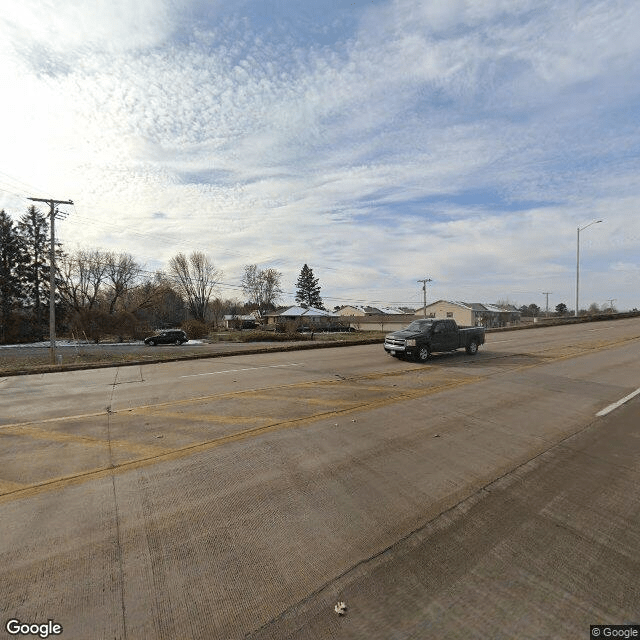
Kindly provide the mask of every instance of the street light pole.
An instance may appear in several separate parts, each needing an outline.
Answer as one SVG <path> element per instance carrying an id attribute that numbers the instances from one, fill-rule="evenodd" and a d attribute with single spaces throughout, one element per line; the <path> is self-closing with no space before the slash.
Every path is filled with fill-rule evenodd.
<path id="1" fill-rule="evenodd" d="M 603 222 L 602 220 L 595 220 L 582 227 L 577 227 L 577 241 L 576 264 L 576 299 L 575 312 L 574 316 L 578 318 L 579 312 L 579 270 L 580 248 L 580 232 L 592 225 Z"/>

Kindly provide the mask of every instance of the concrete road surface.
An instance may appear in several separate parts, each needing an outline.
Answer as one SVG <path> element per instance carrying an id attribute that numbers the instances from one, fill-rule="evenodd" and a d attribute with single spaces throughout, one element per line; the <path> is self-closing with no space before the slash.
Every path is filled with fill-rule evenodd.
<path id="1" fill-rule="evenodd" d="M 0 637 L 11 637 L 16 625 L 47 624 L 66 638 L 589 638 L 589 624 L 640 622 L 640 394 L 630 397 L 640 386 L 640 319 L 490 335 L 479 355 L 442 354 L 424 365 L 391 359 L 379 345 L 249 356 L 0 379 Z M 333 611 L 338 600 L 347 604 L 344 617 Z"/>

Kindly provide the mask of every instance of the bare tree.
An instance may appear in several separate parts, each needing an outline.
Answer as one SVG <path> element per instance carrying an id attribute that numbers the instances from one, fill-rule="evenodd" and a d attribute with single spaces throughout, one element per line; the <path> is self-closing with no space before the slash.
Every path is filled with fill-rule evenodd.
<path id="1" fill-rule="evenodd" d="M 209 309 L 213 323 L 217 327 L 221 325 L 223 318 L 225 314 L 225 301 L 218 297 L 217 297 L 209 304 Z"/>
<path id="2" fill-rule="evenodd" d="M 63 303 L 77 311 L 84 309 L 92 309 L 98 304 L 99 296 L 107 274 L 107 265 L 101 252 L 97 250 L 85 250 L 79 249 L 72 254 L 61 256 L 57 262 L 57 268 L 59 279 L 59 292 Z"/>
<path id="3" fill-rule="evenodd" d="M 243 291 L 251 303 L 257 306 L 258 310 L 261 311 L 267 306 L 274 306 L 282 294 L 281 281 L 282 274 L 275 269 L 271 268 L 259 270 L 256 264 L 244 266 L 244 274 L 242 280 Z"/>
<path id="4" fill-rule="evenodd" d="M 147 322 L 154 328 L 179 325 L 184 319 L 185 311 L 184 301 L 173 285 L 171 280 L 163 272 L 157 272 L 150 277 L 146 277 L 128 290 L 124 300 L 123 307 L 128 311 Z"/>
<path id="5" fill-rule="evenodd" d="M 181 252 L 169 261 L 169 274 L 175 281 L 176 287 L 184 297 L 188 308 L 193 318 L 202 322 L 206 322 L 206 315 L 210 300 L 222 275 L 221 270 L 217 269 L 205 254 L 201 252 L 194 252 L 188 257 Z"/>
<path id="6" fill-rule="evenodd" d="M 260 272 L 256 264 L 245 265 L 244 272 L 241 283 L 244 292 L 251 303 L 256 305 L 260 308 L 262 301 L 262 294 L 260 282 Z"/>
<path id="7" fill-rule="evenodd" d="M 599 306 L 598 303 L 594 302 L 589 305 L 589 306 L 587 310 L 587 314 L 590 315 L 596 315 L 600 313 L 602 311 Z"/>
<path id="8" fill-rule="evenodd" d="M 106 294 L 109 305 L 109 313 L 114 314 L 118 300 L 122 301 L 128 292 L 133 287 L 141 272 L 141 267 L 130 254 L 124 253 L 117 254 L 113 253 L 107 253 L 102 255 L 106 266 L 105 277 L 107 289 Z"/>

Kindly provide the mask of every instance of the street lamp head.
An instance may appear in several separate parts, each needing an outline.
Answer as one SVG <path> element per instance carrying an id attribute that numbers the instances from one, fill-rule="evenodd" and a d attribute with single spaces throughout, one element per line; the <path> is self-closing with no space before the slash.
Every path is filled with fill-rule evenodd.
<path id="1" fill-rule="evenodd" d="M 578 227 L 578 234 L 581 230 L 582 231 L 594 224 L 601 223 L 604 221 L 600 219 L 601 220 L 594 220 L 582 227 Z"/>

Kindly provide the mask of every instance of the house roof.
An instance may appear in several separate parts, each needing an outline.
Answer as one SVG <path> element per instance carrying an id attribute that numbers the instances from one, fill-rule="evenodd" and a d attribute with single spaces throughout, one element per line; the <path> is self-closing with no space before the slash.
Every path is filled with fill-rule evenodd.
<path id="1" fill-rule="evenodd" d="M 360 312 L 365 314 L 388 315 L 394 315 L 403 314 L 403 312 L 397 309 L 391 307 L 383 306 L 366 306 L 352 304 L 342 306 L 337 310 L 342 311 L 346 309 L 352 309 Z"/>
<path id="2" fill-rule="evenodd" d="M 397 309 L 389 307 L 383 306 L 379 307 L 372 308 L 378 311 L 382 314 L 389 315 L 395 315 L 402 314 L 403 312 Z"/>
<path id="3" fill-rule="evenodd" d="M 471 303 L 460 301 L 438 300 L 438 301 L 428 304 L 426 308 L 442 303 L 458 306 L 465 309 L 480 312 L 500 313 L 513 312 L 519 311 L 511 305 L 503 307 L 492 303 L 483 303 L 475 302 Z M 416 311 L 416 315 L 420 313 L 424 307 Z"/>
<path id="4" fill-rule="evenodd" d="M 352 309 L 365 313 L 366 311 L 365 307 L 358 305 L 345 305 L 340 307 L 338 310 L 351 309 Z"/>
<path id="5" fill-rule="evenodd" d="M 324 310 L 318 309 L 312 307 L 306 308 L 298 306 L 293 306 L 278 313 L 281 316 L 289 316 L 298 317 L 302 316 L 311 317 L 335 317 L 338 315 Z"/>
<path id="6" fill-rule="evenodd" d="M 223 316 L 223 320 L 227 321 L 234 320 L 240 320 L 255 321 L 256 317 L 254 315 L 250 314 L 248 315 L 225 315 Z"/>
<path id="7" fill-rule="evenodd" d="M 440 303 L 444 303 L 454 305 L 467 309 L 471 309 L 472 307 L 466 303 L 458 301 L 440 300 L 426 305 L 426 309 Z M 416 314 L 421 311 L 424 307 L 419 308 L 421 309 L 416 310 Z"/>

